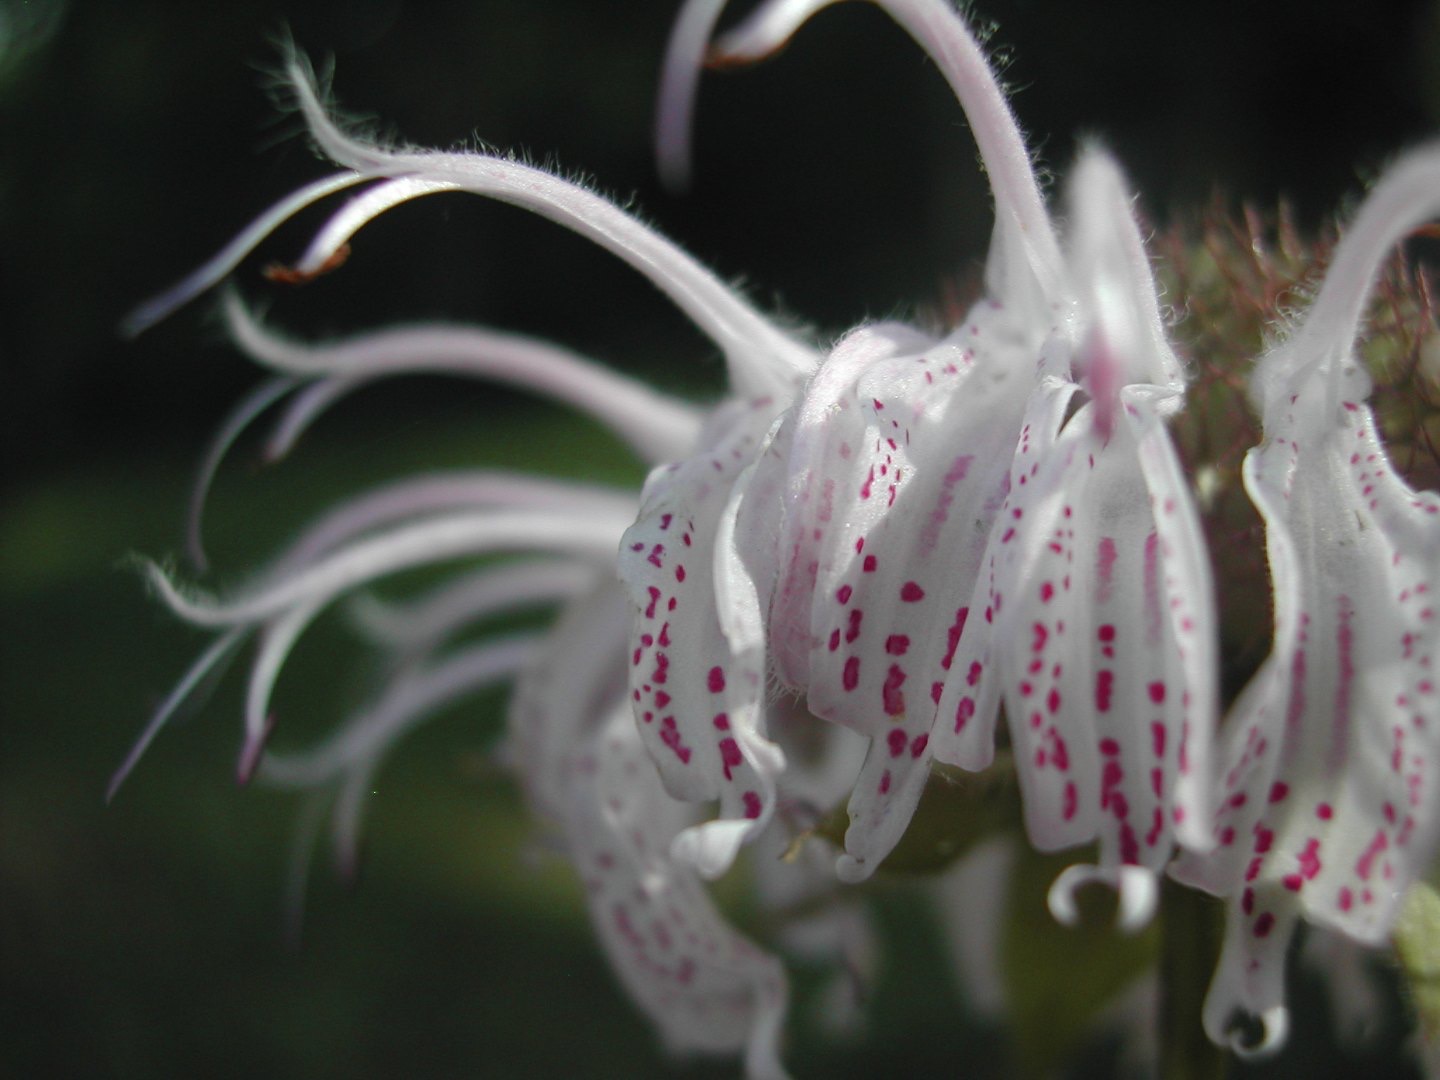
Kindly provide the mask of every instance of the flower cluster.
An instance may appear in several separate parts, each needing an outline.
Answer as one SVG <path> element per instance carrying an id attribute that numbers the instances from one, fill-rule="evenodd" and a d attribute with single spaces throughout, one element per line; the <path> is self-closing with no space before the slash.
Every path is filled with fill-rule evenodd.
<path id="1" fill-rule="evenodd" d="M 525 207 L 591 238 L 645 274 L 724 351 L 731 391 L 711 408 L 674 401 L 550 344 L 479 329 L 423 325 L 314 346 L 289 341 L 262 325 L 232 293 L 223 306 L 236 343 L 279 376 L 240 405 L 206 462 L 206 478 L 239 430 L 282 399 L 277 452 L 352 388 L 389 374 L 428 370 L 480 376 L 534 389 L 598 417 L 655 467 L 639 495 L 492 471 L 425 476 L 343 504 L 311 528 L 247 586 L 221 599 L 188 590 L 153 566 L 149 578 L 173 612 L 220 635 L 153 720 L 117 782 L 191 687 L 254 635 L 240 773 L 285 786 L 332 790 L 342 846 L 352 847 L 363 788 L 388 746 L 431 711 L 498 679 L 515 678 L 508 760 L 585 883 L 594 928 L 623 984 L 673 1047 L 744 1054 L 750 1075 L 781 1075 L 779 1041 L 789 992 L 780 962 L 727 923 L 705 892 L 748 844 L 769 855 L 793 845 L 803 813 L 848 799 L 848 826 L 832 874 L 815 841 L 790 860 L 755 859 L 758 889 L 789 902 L 871 877 L 899 844 L 936 769 L 997 769 L 997 741 L 1018 781 L 1028 841 L 1041 852 L 1094 846 L 1050 888 L 1053 915 L 1075 922 L 1077 888 L 1099 880 L 1117 889 L 1122 931 L 1150 921 L 1165 873 L 1228 900 L 1224 948 L 1203 1014 L 1210 1038 L 1251 1055 L 1284 1041 L 1283 965 L 1292 927 L 1302 918 L 1365 944 L 1381 943 L 1436 847 L 1440 498 L 1412 490 L 1390 465 L 1368 402 L 1371 380 L 1355 352 L 1374 281 L 1391 248 L 1440 209 L 1440 147 L 1410 153 L 1379 182 L 1339 243 L 1315 297 L 1254 361 L 1248 392 L 1264 436 L 1244 457 L 1243 488 L 1263 521 L 1275 612 L 1270 655 L 1232 704 L 1220 697 L 1219 620 L 1194 461 L 1183 462 L 1170 432 L 1185 416 L 1189 374 L 1170 343 L 1145 240 L 1119 167 L 1099 148 L 1085 149 L 1067 181 L 1063 231 L 1040 189 L 1020 130 L 975 38 L 947 0 L 876 0 L 932 57 L 964 108 L 992 186 L 996 222 L 980 300 L 942 337 L 892 321 L 863 325 L 824 349 L 769 321 L 677 248 L 591 191 L 504 156 L 385 148 L 349 135 L 332 120 L 303 65 L 290 71 L 312 138 L 342 170 L 276 205 L 211 262 L 134 317 L 137 331 L 225 277 L 263 237 L 301 208 L 358 185 L 284 279 L 303 280 L 336 264 L 353 234 L 377 215 L 418 196 L 463 190 Z M 481 557 L 481 565 L 403 608 L 361 607 L 362 625 L 399 662 L 391 685 L 324 745 L 304 756 L 266 752 L 271 688 L 291 646 L 326 606 L 406 567 Z M 662 90 L 661 155 L 671 176 L 684 176 L 691 100 L 702 58 L 743 62 L 769 55 L 829 0 L 771 0 L 713 45 L 721 0 L 690 0 L 676 25 Z M 563 610 L 551 632 L 454 644 L 471 623 L 522 607 L 559 603 Z M 1262 1021 L 1259 1040 L 1237 1035 L 1247 1017 Z"/>

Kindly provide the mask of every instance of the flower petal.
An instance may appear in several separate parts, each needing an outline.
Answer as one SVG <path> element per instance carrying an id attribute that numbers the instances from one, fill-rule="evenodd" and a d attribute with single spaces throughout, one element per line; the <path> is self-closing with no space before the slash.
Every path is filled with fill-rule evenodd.
<path id="1" fill-rule="evenodd" d="M 660 784 L 627 709 L 620 708 L 570 758 L 571 796 L 563 825 L 570 854 L 585 885 L 592 922 L 617 974 L 634 1000 L 660 1030 L 665 1041 L 678 1051 L 731 1052 L 744 1049 L 747 1076 L 760 1080 L 786 1076 L 778 1054 L 779 1034 L 788 1002 L 788 989 L 781 965 L 721 920 L 692 868 L 671 856 L 671 841 L 690 816 L 689 808 L 672 800 Z"/>
<path id="2" fill-rule="evenodd" d="M 1394 473 L 1365 402 L 1371 382 L 1353 356 L 1359 317 L 1382 258 L 1399 238 L 1439 209 L 1440 150 L 1433 146 L 1404 160 L 1376 189 L 1339 245 L 1325 282 L 1303 323 L 1258 363 L 1253 389 L 1261 405 L 1265 441 L 1246 455 L 1245 486 L 1265 523 L 1274 590 L 1275 627 L 1273 652 L 1242 695 L 1227 728 L 1222 786 L 1212 825 L 1217 850 L 1206 860 L 1186 860 L 1176 876 L 1231 898 L 1225 952 L 1207 1004 L 1207 1027 L 1219 1038 L 1232 1010 L 1282 1018 L 1284 943 L 1297 914 L 1364 942 L 1379 943 L 1395 918 L 1399 899 L 1434 855 L 1439 794 L 1435 772 L 1440 705 L 1433 665 L 1440 642 L 1440 497 L 1414 492 Z"/>
<path id="3" fill-rule="evenodd" d="M 719 576 L 738 602 L 759 607 L 741 561 L 717 552 L 721 523 L 737 479 L 757 453 L 775 412 L 772 401 L 733 402 L 718 413 L 705 449 L 681 463 L 656 470 L 647 482 L 639 517 L 621 539 L 618 567 L 634 605 L 629 657 L 631 697 L 637 725 L 671 796 L 688 802 L 720 798 L 720 819 L 705 833 L 689 833 L 681 848 L 706 876 L 717 876 L 729 867 L 739 843 L 767 820 L 773 805 L 774 774 L 780 765 L 779 753 L 762 738 L 756 718 L 764 688 L 757 646 L 747 638 L 737 651 L 722 626 L 716 586 Z"/>

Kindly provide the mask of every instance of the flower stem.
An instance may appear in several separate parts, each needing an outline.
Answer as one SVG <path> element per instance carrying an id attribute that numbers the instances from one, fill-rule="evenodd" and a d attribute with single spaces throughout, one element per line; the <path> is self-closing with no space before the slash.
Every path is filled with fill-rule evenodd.
<path id="1" fill-rule="evenodd" d="M 1213 898 L 1164 878 L 1161 891 L 1162 939 L 1160 960 L 1159 1043 L 1159 1076 L 1165 1080 L 1222 1080 L 1226 1071 L 1225 1053 L 1208 1039 L 1199 1020 L 1206 990 L 1219 953 L 1222 908 Z"/>

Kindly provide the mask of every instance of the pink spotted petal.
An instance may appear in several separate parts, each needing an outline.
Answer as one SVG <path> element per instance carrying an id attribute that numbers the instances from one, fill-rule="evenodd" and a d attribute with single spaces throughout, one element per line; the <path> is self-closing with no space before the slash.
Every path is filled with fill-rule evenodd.
<path id="1" fill-rule="evenodd" d="M 1237 998 L 1235 970 L 1248 969 L 1247 951 L 1273 935 L 1283 908 L 1369 944 L 1384 939 L 1405 889 L 1430 864 L 1436 838 L 1436 756 L 1440 719 L 1433 661 L 1440 643 L 1434 599 L 1440 592 L 1440 497 L 1411 490 L 1393 471 L 1367 405 L 1370 380 L 1351 355 L 1365 298 L 1380 261 L 1394 242 L 1437 210 L 1440 150 L 1431 147 L 1406 159 L 1379 185 L 1340 244 L 1316 303 L 1292 337 L 1261 358 L 1255 380 L 1266 439 L 1245 458 L 1246 489 L 1264 520 L 1274 593 L 1275 628 L 1272 654 L 1242 695 L 1227 726 L 1219 802 L 1210 822 L 1217 849 L 1208 859 L 1185 860 L 1176 876 L 1231 898 L 1230 926 L 1207 1012 L 1218 1017 Z M 1266 992 L 1240 994 L 1237 1006 L 1254 1014 L 1278 1007 L 1279 997 Z M 1284 945 L 1263 961 L 1265 986 L 1280 979 Z"/>
<path id="2" fill-rule="evenodd" d="M 937 703 L 965 624 L 986 544 L 987 528 L 1004 500 L 1008 464 L 1033 376 L 1035 345 L 998 304 L 985 301 L 949 338 L 913 351 L 889 351 L 866 357 L 847 386 L 804 408 L 849 419 L 828 461 L 796 462 L 796 475 L 821 476 L 820 483 L 797 487 L 791 534 L 808 556 L 793 568 L 803 583 L 814 565 L 808 631 L 808 702 L 814 713 L 870 737 L 872 746 L 852 797 L 842 876 L 854 881 L 869 875 L 903 834 L 929 771 L 931 735 Z M 832 359 L 850 360 L 865 349 L 850 350 L 846 342 Z"/>
<path id="3" fill-rule="evenodd" d="M 1076 306 L 1071 338 L 1075 382 L 1058 373 L 1041 379 L 1031 400 L 1012 467 L 1008 498 L 993 526 L 985 573 L 984 635 L 963 635 L 956 659 L 937 717 L 937 754 L 970 765 L 986 763 L 994 697 L 1004 702 L 1030 839 L 1044 851 L 1099 841 L 1099 867 L 1072 869 L 1051 892 L 1057 916 L 1070 911 L 1069 888 L 1087 879 L 1110 880 L 1121 890 L 1122 924 L 1132 929 L 1148 919 L 1156 897 L 1153 875 L 1170 860 L 1177 822 L 1194 813 L 1206 789 L 1197 762 L 1213 721 L 1215 669 L 1210 581 L 1198 520 L 1162 418 L 1178 409 L 1182 384 L 1160 328 L 1154 286 L 1119 174 L 1108 160 L 1091 153 L 1077 167 L 1072 189 L 1071 269 Z M 1072 396 L 1083 385 L 1092 399 L 1059 428 Z M 1181 805 L 1180 792 L 1197 805 Z"/>
<path id="4" fill-rule="evenodd" d="M 1009 465 L 1004 501 L 988 527 L 987 544 L 967 609 L 967 617 L 954 642 L 944 678 L 932 736 L 932 749 L 937 760 L 975 771 L 990 766 L 994 756 L 994 738 L 1002 689 L 997 665 L 997 628 L 1005 621 L 1006 600 L 1030 530 L 1025 522 L 1025 507 L 1033 500 L 1041 466 L 1052 452 L 1063 418 L 1078 388 L 1068 379 L 1048 375 L 1040 380 L 1030 395 Z"/>
<path id="5" fill-rule="evenodd" d="M 642 741 L 651 754 L 672 797 L 689 802 L 720 798 L 720 823 L 706 843 L 696 835 L 681 846 L 709 877 L 726 870 L 738 844 L 769 811 L 776 761 L 757 733 L 755 716 L 763 693 L 759 656 L 747 648 L 739 655 L 726 636 L 716 597 L 717 532 L 737 479 L 759 450 L 774 413 L 773 404 L 763 401 L 729 403 L 716 417 L 704 449 L 683 462 L 656 470 L 647 483 L 638 520 L 626 531 L 620 546 L 619 572 L 629 588 L 633 614 L 627 658 L 631 702 Z M 737 590 L 745 583 L 731 579 Z"/>
<path id="6" fill-rule="evenodd" d="M 690 808 L 671 799 L 659 782 L 627 709 L 620 709 L 568 757 L 570 797 L 563 828 L 571 856 L 585 886 L 592 923 L 616 973 L 635 1002 L 657 1026 L 667 1044 L 681 1052 L 744 1053 L 747 1077 L 776 1078 L 785 1076 L 777 1045 L 788 1001 L 787 982 L 779 963 L 729 926 L 716 911 L 692 867 L 671 857 L 672 838 L 690 819 Z"/>

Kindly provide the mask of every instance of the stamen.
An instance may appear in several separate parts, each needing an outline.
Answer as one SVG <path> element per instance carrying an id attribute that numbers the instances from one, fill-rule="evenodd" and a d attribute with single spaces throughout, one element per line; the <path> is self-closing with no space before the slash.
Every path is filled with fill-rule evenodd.
<path id="1" fill-rule="evenodd" d="M 366 582 L 405 569 L 460 557 L 520 548 L 567 552 L 603 560 L 611 557 L 628 520 L 593 514 L 578 519 L 575 514 L 513 513 L 458 514 L 424 522 L 355 543 L 318 564 L 252 590 L 251 594 L 226 602 L 183 593 L 157 564 L 147 564 L 146 575 L 162 600 L 178 616 L 194 625 L 213 628 L 239 625 L 268 619 L 298 603 L 325 601 Z"/>
<path id="2" fill-rule="evenodd" d="M 691 181 L 693 115 L 699 78 L 706 49 L 726 0 L 687 0 L 675 20 L 665 52 L 658 98 L 655 132 L 657 167 L 662 183 L 673 192 L 684 192 Z"/>
<path id="3" fill-rule="evenodd" d="M 298 385 L 298 380 L 287 377 L 278 377 L 266 381 L 248 394 L 231 410 L 206 449 L 191 489 L 186 518 L 186 553 L 196 571 L 204 574 L 209 565 L 202 538 L 202 519 L 209 491 L 220 464 L 241 434 L 258 416 Z"/>
<path id="4" fill-rule="evenodd" d="M 486 155 L 458 153 L 390 153 L 345 135 L 326 113 L 307 74 L 296 65 L 291 69 L 301 110 L 319 147 L 335 160 L 375 174 L 400 177 L 369 202 L 363 196 L 344 209 L 320 235 L 300 263 L 301 268 L 322 262 L 364 221 L 406 199 L 438 191 L 462 189 L 527 209 L 565 226 L 611 251 L 647 277 L 725 351 L 733 386 L 743 395 L 771 393 L 810 373 L 819 361 L 814 351 L 770 323 L 679 248 L 593 192 L 522 163 Z"/>
<path id="5" fill-rule="evenodd" d="M 109 781 L 105 797 L 107 803 L 111 801 L 123 783 L 160 731 L 177 710 L 206 678 L 215 673 L 221 664 L 232 656 L 247 635 L 250 628 L 241 626 L 234 628 L 212 643 L 190 667 L 175 687 L 157 709 Z"/>
<path id="6" fill-rule="evenodd" d="M 312 182 L 274 204 L 255 219 L 212 258 L 170 288 L 139 306 L 122 320 L 121 333 L 128 338 L 134 338 L 222 280 L 257 246 L 281 224 L 306 207 L 332 194 L 373 178 L 352 170 Z"/>
<path id="7" fill-rule="evenodd" d="M 533 659 L 537 647 L 544 639 L 539 635 L 524 635 L 488 641 L 459 652 L 429 669 L 397 679 L 374 705 L 358 714 L 339 731 L 313 750 L 287 755 L 266 755 L 258 775 L 267 784 L 288 788 L 317 786 L 328 782 L 346 771 L 372 766 L 388 747 L 424 719 L 453 701 L 514 675 Z"/>
<path id="8" fill-rule="evenodd" d="M 1064 264 L 1021 132 L 983 52 L 959 14 L 944 0 L 872 0 L 902 26 L 936 63 L 959 100 L 973 131 L 991 185 L 997 214 L 996 244 L 987 272 L 992 292 L 1003 292 L 1011 274 L 1027 268 L 1048 297 L 1057 297 Z M 771 0 L 757 9 L 743 24 L 716 43 L 715 52 L 725 60 L 755 60 L 774 52 L 813 14 L 836 0 Z"/>
<path id="9" fill-rule="evenodd" d="M 233 292 L 226 295 L 223 310 L 234 341 L 256 360 L 281 372 L 299 376 L 327 375 L 345 380 L 345 386 L 326 393 L 323 402 L 311 402 L 298 419 L 307 425 L 319 412 L 348 391 L 375 377 L 406 373 L 443 372 L 488 378 L 529 389 L 573 406 L 605 423 L 651 462 L 674 460 L 690 452 L 699 436 L 701 421 L 699 410 L 557 346 L 528 337 L 468 327 L 429 325 L 383 330 L 332 343 L 309 345 L 293 342 L 269 330 Z M 288 416 L 283 447 L 299 434 L 296 422 Z"/>
<path id="10" fill-rule="evenodd" d="M 356 597 L 348 604 L 348 614 L 354 624 L 377 644 L 400 653 L 413 653 L 430 648 L 466 624 L 504 610 L 574 598 L 593 589 L 597 582 L 597 569 L 584 563 L 547 560 L 490 567 L 448 582 L 419 599 L 402 604 L 388 604 L 367 593 Z"/>
<path id="11" fill-rule="evenodd" d="M 1279 348 L 1268 354 L 1257 368 L 1254 382 L 1258 405 L 1271 393 L 1282 392 L 1284 381 L 1305 366 L 1328 364 L 1333 398 L 1342 367 L 1347 377 L 1363 380 L 1361 396 L 1368 392 L 1369 376 L 1356 365 L 1345 365 L 1359 333 L 1373 285 L 1391 249 L 1404 237 L 1440 213 L 1440 144 L 1432 143 L 1403 157 L 1384 177 L 1366 199 L 1356 218 L 1343 234 L 1319 292 L 1296 333 Z"/>

